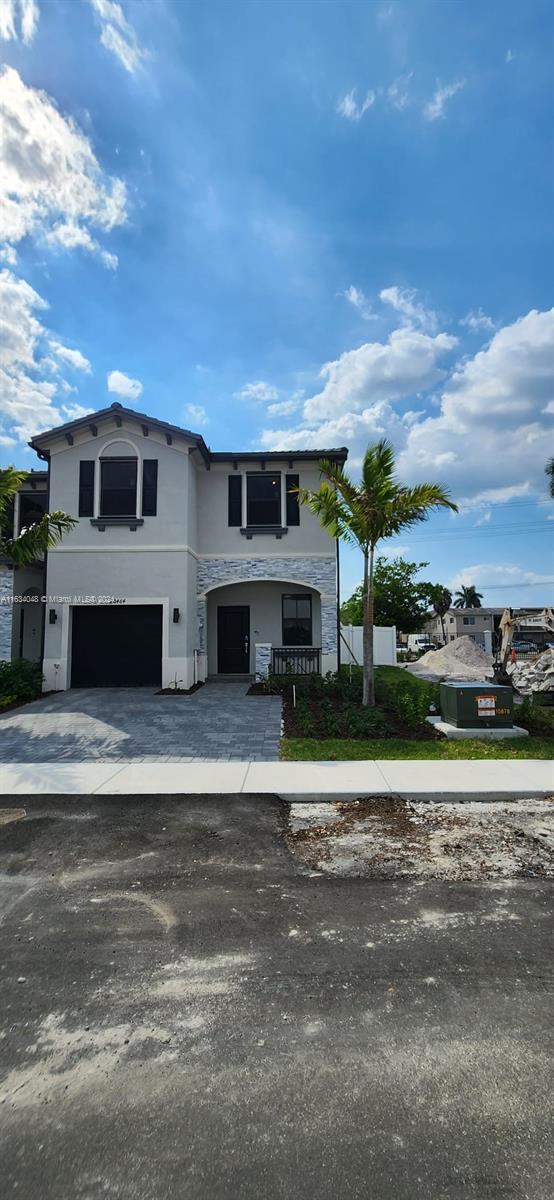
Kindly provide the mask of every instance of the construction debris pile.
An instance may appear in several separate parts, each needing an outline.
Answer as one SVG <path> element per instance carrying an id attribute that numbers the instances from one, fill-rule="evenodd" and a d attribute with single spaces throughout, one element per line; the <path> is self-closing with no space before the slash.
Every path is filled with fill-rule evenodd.
<path id="1" fill-rule="evenodd" d="M 554 650 L 548 649 L 533 661 L 518 661 L 507 664 L 506 669 L 515 690 L 524 696 L 530 695 L 535 692 L 541 692 L 554 690 Z"/>
<path id="2" fill-rule="evenodd" d="M 449 643 L 439 650 L 429 651 L 407 668 L 410 672 L 439 680 L 478 681 L 493 678 L 492 658 L 468 636 L 462 636 Z"/>

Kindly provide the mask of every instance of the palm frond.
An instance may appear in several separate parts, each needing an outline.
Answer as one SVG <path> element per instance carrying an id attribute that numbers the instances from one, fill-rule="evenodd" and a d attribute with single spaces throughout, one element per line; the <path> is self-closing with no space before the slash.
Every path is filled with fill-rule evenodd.
<path id="1" fill-rule="evenodd" d="M 45 515 L 33 525 L 26 529 L 16 538 L 12 539 L 0 540 L 0 552 L 17 566 L 29 565 L 38 559 L 48 550 L 56 546 L 64 535 L 69 532 L 78 524 L 77 520 L 60 511 L 45 514 Z"/>
<path id="2" fill-rule="evenodd" d="M 18 470 L 11 466 L 0 469 L 0 520 L 5 514 L 10 503 L 14 498 L 17 491 L 28 475 L 28 471 Z"/>

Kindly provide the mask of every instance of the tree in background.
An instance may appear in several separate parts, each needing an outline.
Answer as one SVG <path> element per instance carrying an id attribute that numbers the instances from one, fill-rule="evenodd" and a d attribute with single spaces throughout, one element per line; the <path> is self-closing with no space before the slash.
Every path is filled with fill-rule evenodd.
<path id="1" fill-rule="evenodd" d="M 409 562 L 399 557 L 390 560 L 382 556 L 376 558 L 374 573 L 374 623 L 378 626 L 396 626 L 397 630 L 406 633 L 416 633 L 422 629 L 428 617 L 434 591 L 440 590 L 440 585 L 417 581 L 415 577 L 427 566 L 427 562 Z M 340 614 L 343 624 L 363 625 L 363 584 L 360 584 L 349 599 L 341 607 Z"/>
<path id="2" fill-rule="evenodd" d="M 483 598 L 482 594 L 478 593 L 474 585 L 467 585 L 460 588 L 455 594 L 454 607 L 458 609 L 477 608 L 481 608 L 481 602 Z"/>
<path id="3" fill-rule="evenodd" d="M 447 641 L 445 628 L 444 617 L 452 605 L 452 594 L 447 587 L 440 585 L 432 585 L 430 593 L 430 600 L 434 612 L 440 619 L 444 644 Z"/>
<path id="4" fill-rule="evenodd" d="M 60 511 L 44 514 L 37 522 L 25 529 L 15 538 L 10 535 L 6 536 L 4 530 L 8 528 L 10 521 L 10 512 L 16 493 L 28 474 L 24 471 L 19 471 L 12 467 L 0 468 L 0 557 L 15 566 L 29 565 L 38 559 L 49 549 L 58 544 L 62 537 L 78 523 L 75 519 Z"/>
<path id="5" fill-rule="evenodd" d="M 447 490 L 439 484 L 423 483 L 410 487 L 401 484 L 396 477 L 393 445 L 385 438 L 366 449 L 362 465 L 360 484 L 355 484 L 340 465 L 326 460 L 319 464 L 323 478 L 318 490 L 298 489 L 299 501 L 308 507 L 332 536 L 358 546 L 362 553 L 364 565 L 363 596 L 363 681 L 362 704 L 375 706 L 373 646 L 375 550 L 381 540 L 394 536 L 404 529 L 425 520 L 434 508 L 457 509 Z"/>

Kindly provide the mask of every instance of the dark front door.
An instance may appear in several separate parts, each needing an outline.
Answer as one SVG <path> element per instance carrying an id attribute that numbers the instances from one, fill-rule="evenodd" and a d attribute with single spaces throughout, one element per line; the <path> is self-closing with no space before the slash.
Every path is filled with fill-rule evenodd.
<path id="1" fill-rule="evenodd" d="M 219 606 L 218 611 L 218 672 L 222 674 L 248 674 L 250 670 L 250 613 L 249 606 Z"/>
<path id="2" fill-rule="evenodd" d="M 162 626 L 162 606 L 148 605 L 99 606 L 75 606 L 73 610 L 72 629 L 72 662 L 71 683 L 73 687 L 143 686 L 161 686 Z"/>

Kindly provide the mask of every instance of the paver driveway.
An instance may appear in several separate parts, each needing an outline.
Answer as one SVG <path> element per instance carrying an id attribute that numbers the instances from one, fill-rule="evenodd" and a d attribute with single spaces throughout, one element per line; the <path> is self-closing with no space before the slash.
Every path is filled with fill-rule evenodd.
<path id="1" fill-rule="evenodd" d="M 276 760 L 278 755 L 281 715 L 280 697 L 249 697 L 245 681 L 221 680 L 208 683 L 191 696 L 160 696 L 152 689 L 76 689 L 49 696 L 0 717 L 0 761 L 14 763 L 77 761 L 129 761 Z"/>

